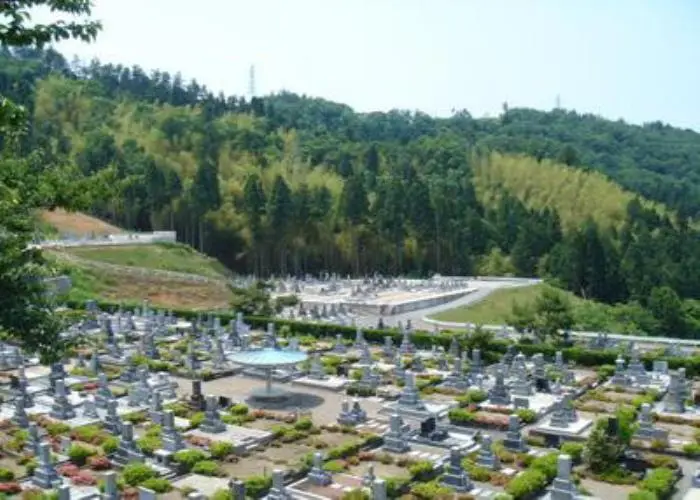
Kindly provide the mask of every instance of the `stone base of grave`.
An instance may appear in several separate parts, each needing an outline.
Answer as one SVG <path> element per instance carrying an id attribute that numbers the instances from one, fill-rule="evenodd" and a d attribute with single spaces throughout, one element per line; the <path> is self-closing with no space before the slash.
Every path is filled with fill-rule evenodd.
<path id="1" fill-rule="evenodd" d="M 209 498 L 215 494 L 218 490 L 228 490 L 228 486 L 229 478 L 223 478 L 206 476 L 195 474 L 189 474 L 173 482 L 173 487 L 180 489 L 194 489 Z"/>
<path id="2" fill-rule="evenodd" d="M 559 436 L 571 437 L 584 436 L 585 434 L 593 424 L 592 420 L 580 418 L 578 421 L 571 423 L 566 427 L 554 427 L 550 425 L 550 419 L 545 423 L 541 424 L 536 427 L 537 432 Z"/>
<path id="3" fill-rule="evenodd" d="M 321 380 L 315 379 L 308 377 L 303 377 L 293 381 L 291 385 L 299 385 L 318 388 L 326 389 L 334 391 L 340 391 L 346 387 L 349 383 L 347 379 L 339 377 L 329 376 L 328 378 Z"/>
<path id="4" fill-rule="evenodd" d="M 339 499 L 346 493 L 350 491 L 359 489 L 363 487 L 362 478 L 346 474 L 332 474 L 333 482 L 324 486 L 315 484 L 307 477 L 293 483 L 286 487 L 286 491 L 290 494 L 292 498 L 299 499 L 317 500 L 322 498 L 331 499 Z"/>
<path id="5" fill-rule="evenodd" d="M 450 376 L 443 382 L 438 386 L 452 389 L 463 390 L 468 390 L 471 386 L 469 380 L 465 378 L 461 379 L 456 377 Z"/>
<path id="6" fill-rule="evenodd" d="M 415 420 L 424 420 L 433 417 L 440 418 L 446 416 L 450 409 L 456 406 L 451 404 L 443 403 L 424 402 L 425 409 L 418 409 L 398 404 L 398 402 L 392 402 L 384 405 L 379 411 L 380 414 L 387 415 L 397 414 L 404 418 Z"/>
<path id="7" fill-rule="evenodd" d="M 215 434 L 204 432 L 198 429 L 191 430 L 184 434 L 187 436 L 194 436 L 206 438 L 215 441 L 226 441 L 232 443 L 236 449 L 236 452 L 240 452 L 254 449 L 272 440 L 273 434 L 267 431 L 232 425 L 227 425 L 224 432 Z"/>
<path id="8" fill-rule="evenodd" d="M 450 473 L 444 475 L 440 483 L 458 492 L 461 493 L 467 492 L 473 488 L 473 485 L 470 480 L 467 474 L 463 472 L 463 473 L 459 475 Z"/>
<path id="9" fill-rule="evenodd" d="M 536 393 L 522 399 L 528 399 L 528 407 L 539 415 L 551 409 L 557 399 L 557 395 L 542 393 Z M 490 407 L 495 407 L 504 408 L 502 407 L 514 408 L 514 400 L 520 396 L 513 396 L 509 405 L 496 404 L 489 399 L 480 406 L 487 411 Z"/>

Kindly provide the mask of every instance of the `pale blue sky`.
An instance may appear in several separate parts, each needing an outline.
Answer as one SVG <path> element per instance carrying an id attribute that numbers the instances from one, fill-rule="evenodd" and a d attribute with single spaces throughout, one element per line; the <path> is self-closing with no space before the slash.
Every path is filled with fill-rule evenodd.
<path id="1" fill-rule="evenodd" d="M 656 120 L 700 130 L 700 0 L 213 0 L 96 0 L 94 17 L 103 21 L 104 30 L 93 45 L 66 42 L 59 47 L 70 59 L 71 55 L 176 72 L 229 94 L 247 94 L 249 65 L 256 65 L 258 95 L 285 89 L 349 104 L 359 111 L 387 110 L 395 107 L 448 116 L 453 108 L 466 109 L 476 116 L 499 114 L 503 101 L 512 106 L 552 109 L 559 94 L 563 107 L 639 123 Z"/>

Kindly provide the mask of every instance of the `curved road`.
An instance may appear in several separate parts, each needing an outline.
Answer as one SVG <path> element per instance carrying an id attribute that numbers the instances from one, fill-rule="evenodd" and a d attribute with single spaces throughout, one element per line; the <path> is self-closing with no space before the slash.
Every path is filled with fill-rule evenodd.
<path id="1" fill-rule="evenodd" d="M 383 317 L 384 324 L 388 326 L 396 326 L 400 320 L 404 325 L 409 318 L 414 328 L 431 331 L 436 327 L 432 324 L 425 322 L 422 318 L 439 312 L 463 306 L 472 305 L 484 299 L 495 290 L 515 287 L 530 286 L 539 282 L 539 280 L 527 280 L 519 279 L 507 280 L 503 279 L 493 280 L 482 280 L 477 279 L 469 281 L 469 287 L 475 290 L 458 299 L 434 307 L 424 308 L 399 314 Z M 356 318 L 357 325 L 367 328 L 373 328 L 377 326 L 378 316 L 374 315 L 367 315 Z"/>

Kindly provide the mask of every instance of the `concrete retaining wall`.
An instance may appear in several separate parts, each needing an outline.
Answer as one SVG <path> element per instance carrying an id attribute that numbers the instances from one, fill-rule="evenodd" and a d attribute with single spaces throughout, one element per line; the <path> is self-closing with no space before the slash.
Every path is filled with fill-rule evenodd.
<path id="1" fill-rule="evenodd" d="M 151 244 L 163 242 L 168 242 L 172 243 L 176 242 L 176 231 L 155 231 L 150 233 L 135 233 L 117 234 L 109 235 L 99 238 L 49 240 L 40 242 L 30 246 L 36 248 L 58 248 L 81 247 L 118 246 L 123 246 L 143 244 Z"/>
<path id="2" fill-rule="evenodd" d="M 635 342 L 653 344 L 677 344 L 685 346 L 700 347 L 700 340 L 663 337 L 642 336 L 608 333 L 608 338 L 615 340 L 633 341 Z M 467 329 L 475 326 L 469 323 L 452 322 L 436 320 L 428 317 L 423 317 L 422 321 L 429 324 L 448 329 Z M 514 336 L 519 335 L 515 329 L 506 325 L 481 325 L 482 329 L 499 332 L 505 331 Z M 603 332 L 571 331 L 570 336 L 578 338 L 594 338 Z"/>

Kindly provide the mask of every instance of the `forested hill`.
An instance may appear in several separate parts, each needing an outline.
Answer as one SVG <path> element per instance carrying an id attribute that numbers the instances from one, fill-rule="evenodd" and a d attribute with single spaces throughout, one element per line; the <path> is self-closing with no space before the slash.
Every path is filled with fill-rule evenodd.
<path id="1" fill-rule="evenodd" d="M 665 309 L 695 306 L 680 299 L 700 299 L 700 237 L 685 218 L 700 213 L 700 135 L 660 125 L 638 127 L 563 111 L 506 110 L 498 119 L 475 119 L 463 112 L 445 120 L 403 111 L 361 114 L 346 106 L 287 93 L 252 99 L 211 94 L 205 87 L 164 72 L 145 73 L 142 69 L 93 63 L 72 69 L 60 55 L 52 52 L 0 54 L 0 91 L 25 104 L 35 120 L 23 145 L 27 152 L 39 150 L 47 161 L 75 164 L 76 174 L 91 180 L 84 193 L 91 212 L 130 229 L 176 229 L 181 239 L 216 257 L 237 271 L 263 275 L 328 271 L 355 274 L 511 274 L 548 276 L 579 295 L 612 303 L 633 300 L 650 307 L 660 301 Z M 694 332 L 697 325 L 679 324 L 664 327 Z M 667 203 L 654 205 L 643 198 Z M 682 321 L 695 321 L 694 313 Z M 625 191 L 606 178 L 618 181 Z"/>

